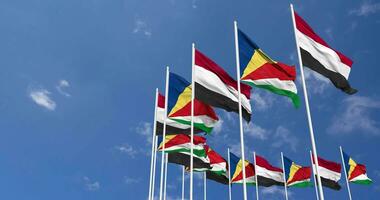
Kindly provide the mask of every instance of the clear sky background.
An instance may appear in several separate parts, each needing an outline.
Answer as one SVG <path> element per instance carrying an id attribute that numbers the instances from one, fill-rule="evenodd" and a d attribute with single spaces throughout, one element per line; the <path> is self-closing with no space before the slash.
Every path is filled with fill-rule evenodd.
<path id="1" fill-rule="evenodd" d="M 0 199 L 31 200 L 105 200 L 146 199 L 148 192 L 151 130 L 153 118 L 155 87 L 164 90 L 165 65 L 171 65 L 171 70 L 190 80 L 191 62 L 191 43 L 226 69 L 232 76 L 236 77 L 233 31 L 233 20 L 238 20 L 239 26 L 273 59 L 289 64 L 297 64 L 295 44 L 288 1 L 269 0 L 265 1 L 172 0 L 68 0 L 62 1 L 32 0 L 0 0 Z M 380 140 L 380 110 L 378 53 L 380 29 L 380 2 L 375 0 L 339 1 L 294 1 L 296 11 L 332 46 L 354 60 L 349 82 L 360 91 L 352 97 L 344 94 L 323 78 L 310 71 L 306 72 L 317 145 L 319 155 L 327 159 L 340 162 L 339 145 L 356 160 L 367 166 L 369 176 L 375 182 L 370 186 L 351 185 L 353 198 L 375 200 L 380 196 L 380 162 L 378 155 Z M 309 153 L 310 145 L 304 102 L 299 109 L 295 109 L 287 99 L 262 90 L 254 89 L 252 95 L 253 116 L 251 124 L 245 125 L 246 154 L 251 161 L 254 150 L 275 165 L 280 166 L 280 151 L 301 165 L 310 165 Z M 239 154 L 238 118 L 236 114 L 217 110 L 221 121 L 208 138 L 208 143 L 223 156 L 227 156 L 227 146 L 235 153 Z M 180 168 L 170 164 L 168 179 L 168 199 L 177 199 L 180 195 Z M 228 190 L 226 186 L 208 181 L 208 199 L 227 199 Z M 283 199 L 283 187 L 259 188 L 262 199 Z M 314 199 L 314 188 L 302 189 L 290 189 L 290 199 Z M 342 190 L 338 192 L 325 189 L 326 199 L 348 199 L 345 182 L 341 179 Z M 196 199 L 202 199 L 202 181 L 196 175 L 195 184 Z M 242 186 L 233 186 L 233 199 L 241 199 Z M 297 79 L 297 85 L 302 101 L 303 97 L 301 84 Z M 254 199 L 254 188 L 249 188 L 249 199 Z"/>

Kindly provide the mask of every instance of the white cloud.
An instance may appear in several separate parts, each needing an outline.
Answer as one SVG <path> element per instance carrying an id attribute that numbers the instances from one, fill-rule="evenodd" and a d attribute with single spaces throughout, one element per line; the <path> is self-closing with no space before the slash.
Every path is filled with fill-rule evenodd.
<path id="1" fill-rule="evenodd" d="M 285 192 L 284 187 L 265 187 L 267 188 L 263 188 L 260 190 L 263 195 L 270 195 L 285 196 Z M 288 189 L 288 197 L 291 196 L 292 196 L 292 194 Z"/>
<path id="2" fill-rule="evenodd" d="M 84 178 L 83 176 L 83 180 L 85 185 L 85 189 L 89 191 L 96 191 L 100 189 L 100 183 L 97 181 L 92 181 L 89 177 L 85 176 Z"/>
<path id="3" fill-rule="evenodd" d="M 278 148 L 285 146 L 290 147 L 292 151 L 296 151 L 296 148 L 298 144 L 299 140 L 293 135 L 291 133 L 288 129 L 282 126 L 278 126 L 275 132 L 273 141 L 275 141 L 272 144 L 273 147 Z"/>
<path id="4" fill-rule="evenodd" d="M 72 96 L 68 93 L 64 91 L 64 89 L 70 87 L 70 85 L 68 81 L 66 80 L 60 80 L 57 86 L 56 87 L 57 91 L 62 95 L 68 97 Z"/>
<path id="5" fill-rule="evenodd" d="M 244 133 L 254 138 L 262 140 L 266 140 L 268 138 L 269 132 L 269 131 L 251 122 L 247 124 L 244 124 Z"/>
<path id="6" fill-rule="evenodd" d="M 330 82 L 330 80 L 316 72 L 313 71 L 306 67 L 304 67 L 304 74 L 306 81 L 307 89 L 314 94 L 322 94 L 324 93 L 326 88 L 329 86 Z M 301 81 L 301 77 L 299 77 L 297 78 L 300 84 L 302 84 Z"/>
<path id="7" fill-rule="evenodd" d="M 327 28 L 326 27 L 325 31 L 324 31 L 329 38 L 330 39 L 332 40 L 333 38 L 333 32 L 331 27 Z"/>
<path id="8" fill-rule="evenodd" d="M 273 105 L 273 101 L 274 101 L 273 97 L 269 96 L 267 91 L 262 91 L 264 92 L 258 91 L 261 89 L 256 89 L 252 92 L 251 96 L 252 102 L 253 100 L 252 106 L 253 104 L 253 109 L 259 111 L 264 111 L 268 109 Z"/>
<path id="9" fill-rule="evenodd" d="M 197 4 L 197 0 L 192 0 L 192 8 L 196 9 L 198 7 Z"/>
<path id="10" fill-rule="evenodd" d="M 360 96 L 350 96 L 343 100 L 343 108 L 333 117 L 332 123 L 328 129 L 328 132 L 332 134 L 345 134 L 350 133 L 354 131 L 357 131 L 361 133 L 369 133 L 373 135 L 379 135 L 380 133 L 379 123 L 371 117 L 371 111 L 380 109 L 380 100 L 375 100 L 368 97 Z"/>
<path id="11" fill-rule="evenodd" d="M 150 37 L 152 36 L 152 33 L 148 26 L 146 22 L 141 19 L 136 19 L 135 21 L 135 25 L 133 31 L 131 31 L 135 34 L 136 34 L 140 33 L 149 38 Z"/>
<path id="12" fill-rule="evenodd" d="M 129 177 L 125 177 L 124 180 L 125 183 L 128 184 L 136 184 L 141 182 L 141 178 L 135 178 Z"/>
<path id="13" fill-rule="evenodd" d="M 217 134 L 221 133 L 222 129 L 223 129 L 223 125 L 224 121 L 221 119 L 219 119 L 219 120 L 215 125 L 213 129 L 213 133 L 216 135 L 219 135 Z"/>
<path id="14" fill-rule="evenodd" d="M 56 108 L 56 103 L 49 97 L 50 93 L 48 90 L 44 89 L 31 89 L 29 93 L 30 98 L 38 105 L 43 107 L 51 111 L 54 111 Z"/>
<path id="15" fill-rule="evenodd" d="M 136 127 L 135 131 L 139 134 L 145 137 L 146 137 L 147 140 L 150 145 L 152 141 L 152 136 L 153 132 L 152 128 L 152 124 L 148 122 L 142 122 Z"/>
<path id="16" fill-rule="evenodd" d="M 134 158 L 135 156 L 138 152 L 138 151 L 133 148 L 134 147 L 128 144 L 122 144 L 124 145 L 116 146 L 115 145 L 115 149 L 119 151 L 120 153 L 127 154 L 129 157 Z"/>
<path id="17" fill-rule="evenodd" d="M 355 9 L 349 11 L 349 14 L 353 14 L 359 16 L 367 16 L 371 14 L 374 14 L 380 11 L 380 3 L 373 3 L 370 1 L 363 1 L 360 6 L 359 8 Z"/>

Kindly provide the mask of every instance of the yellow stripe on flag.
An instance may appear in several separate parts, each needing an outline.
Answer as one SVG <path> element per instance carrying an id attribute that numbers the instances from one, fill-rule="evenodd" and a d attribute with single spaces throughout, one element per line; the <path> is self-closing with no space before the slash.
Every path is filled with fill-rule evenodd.
<path id="1" fill-rule="evenodd" d="M 249 62 L 243 73 L 242 78 L 243 79 L 248 75 L 250 74 L 259 68 L 263 65 L 267 63 L 277 63 L 268 56 L 260 49 L 255 49 L 254 53 Z"/>
<path id="2" fill-rule="evenodd" d="M 191 90 L 191 86 L 187 86 L 184 91 L 179 95 L 176 103 L 172 110 L 170 111 L 169 116 L 169 117 L 173 114 L 177 112 L 179 110 L 186 106 L 187 104 L 191 102 L 191 97 L 192 93 Z"/>

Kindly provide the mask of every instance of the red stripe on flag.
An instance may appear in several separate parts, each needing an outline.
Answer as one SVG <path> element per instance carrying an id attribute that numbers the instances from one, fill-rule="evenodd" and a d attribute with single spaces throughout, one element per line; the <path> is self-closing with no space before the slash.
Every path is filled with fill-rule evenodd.
<path id="1" fill-rule="evenodd" d="M 303 167 L 298 170 L 297 171 L 294 175 L 293 177 L 289 182 L 289 184 L 297 181 L 301 181 L 303 180 L 310 179 L 311 177 L 311 167 Z"/>
<path id="2" fill-rule="evenodd" d="M 255 80 L 273 78 L 277 78 L 281 80 L 289 80 L 294 81 L 296 78 L 296 74 L 295 67 L 293 67 L 280 63 L 266 63 L 260 67 L 250 74 L 243 78 L 246 79 L 250 79 Z"/>
<path id="3" fill-rule="evenodd" d="M 215 120 L 218 120 L 218 118 L 212 107 L 209 106 L 203 103 L 196 99 L 194 101 L 194 116 L 205 115 Z M 191 114 L 191 102 L 190 102 L 183 107 L 176 112 L 169 116 L 170 117 L 177 117 L 190 116 Z"/>
<path id="4" fill-rule="evenodd" d="M 164 96 L 159 93 L 158 98 L 158 103 L 157 103 L 159 108 L 163 108 L 164 110 L 165 106 L 165 96 Z"/>
<path id="5" fill-rule="evenodd" d="M 341 164 L 326 160 L 319 157 L 318 158 L 318 162 L 319 166 L 335 172 L 340 173 L 341 173 Z M 314 159 L 314 155 L 313 158 L 313 164 L 315 164 Z"/>
<path id="6" fill-rule="evenodd" d="M 351 179 L 352 179 L 360 175 L 365 174 L 366 174 L 366 168 L 365 166 L 361 164 L 357 164 L 353 171 L 352 170 L 351 174 L 348 175 L 350 180 Z"/>
<path id="7" fill-rule="evenodd" d="M 256 165 L 264 168 L 271 171 L 281 172 L 282 174 L 283 170 L 280 168 L 278 168 L 273 166 L 266 160 L 262 157 L 257 155 L 256 156 Z"/>

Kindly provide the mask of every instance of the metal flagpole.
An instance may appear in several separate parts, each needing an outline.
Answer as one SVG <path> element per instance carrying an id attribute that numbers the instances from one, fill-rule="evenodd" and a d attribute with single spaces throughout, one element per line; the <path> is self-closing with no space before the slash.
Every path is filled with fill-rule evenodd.
<path id="1" fill-rule="evenodd" d="M 185 181 L 185 166 L 182 166 L 182 200 L 184 200 L 184 195 L 185 191 L 184 187 Z"/>
<path id="2" fill-rule="evenodd" d="M 228 147 L 227 151 L 228 149 L 228 172 L 229 188 L 229 200 L 232 200 L 232 196 L 231 185 L 231 172 L 230 157 L 230 150 Z"/>
<path id="3" fill-rule="evenodd" d="M 150 172 L 149 187 L 149 195 L 148 199 L 150 199 L 152 200 L 152 194 L 153 184 L 152 182 L 154 174 L 153 173 L 153 166 L 155 150 L 155 144 L 156 126 L 157 107 L 158 95 L 158 88 L 156 88 L 155 99 L 154 117 L 153 127 L 152 138 L 151 158 Z"/>
<path id="4" fill-rule="evenodd" d="M 293 6 L 294 5 L 290 4 L 292 17 L 293 23 L 294 33 L 299 61 L 299 65 L 301 74 L 301 78 L 303 87 L 304 97 L 307 115 L 309 128 L 312 146 L 312 151 L 315 158 L 318 158 L 317 152 L 314 135 L 312 122 L 310 110 L 309 106 L 308 95 L 304 76 L 303 65 L 297 38 L 296 33 L 296 26 L 294 12 Z M 319 191 L 321 200 L 324 200 L 323 190 L 322 188 L 321 179 L 318 171 L 317 169 L 316 171 Z M 315 163 L 318 169 L 318 159 L 315 159 Z"/>
<path id="5" fill-rule="evenodd" d="M 167 194 L 166 196 L 167 182 L 167 176 L 168 160 L 168 154 L 165 154 L 165 171 L 164 175 L 165 173 L 164 180 L 164 186 L 163 199 L 166 200 Z"/>
<path id="6" fill-rule="evenodd" d="M 206 178 L 207 180 L 206 172 L 205 170 L 204 175 L 204 200 L 207 200 L 207 186 L 206 183 L 207 185 L 207 181 Z"/>
<path id="7" fill-rule="evenodd" d="M 163 125 L 163 142 L 161 158 L 161 165 L 160 184 L 160 191 L 159 200 L 163 200 L 163 186 L 164 172 L 165 156 L 165 144 L 166 130 L 167 112 L 168 99 L 169 73 L 169 68 L 167 65 L 166 71 L 166 75 L 165 92 L 165 104 L 164 113 L 165 113 Z"/>
<path id="8" fill-rule="evenodd" d="M 153 169 L 152 185 L 152 189 L 151 200 L 155 199 L 154 198 L 155 188 L 155 181 L 156 171 L 156 167 L 157 151 L 157 147 L 158 139 L 157 137 L 159 136 L 155 136 L 154 144 L 155 142 L 154 150 L 154 154 Z M 156 125 L 155 126 L 156 128 Z"/>
<path id="9" fill-rule="evenodd" d="M 310 149 L 310 155 L 311 163 L 313 174 L 314 185 L 316 194 L 317 200 L 319 200 L 318 188 L 316 179 L 315 176 L 316 178 L 315 170 L 313 162 L 312 152 Z"/>
<path id="10" fill-rule="evenodd" d="M 345 162 L 343 155 L 342 147 L 340 145 L 340 151 L 342 162 L 343 167 L 345 175 L 347 188 L 349 196 L 349 199 L 352 200 L 352 198 L 349 184 L 348 177 L 346 169 Z"/>
<path id="11" fill-rule="evenodd" d="M 258 180 L 256 166 L 256 155 L 255 151 L 253 152 L 254 156 L 254 164 L 255 178 L 256 193 L 256 200 L 259 200 L 259 193 L 258 189 L 259 189 L 258 187 L 259 183 L 258 185 Z"/>
<path id="12" fill-rule="evenodd" d="M 194 131 L 194 102 L 195 90 L 194 77 L 195 69 L 194 71 L 195 63 L 195 45 L 196 44 L 192 43 L 192 79 L 191 86 L 192 90 L 191 101 L 191 136 L 190 161 L 190 200 L 193 200 L 193 157 Z"/>
<path id="13" fill-rule="evenodd" d="M 246 179 L 245 160 L 244 143 L 243 124 L 242 117 L 241 98 L 241 93 L 240 78 L 241 80 L 240 73 L 240 64 L 239 51 L 238 36 L 238 32 L 237 23 L 238 22 L 234 21 L 234 26 L 235 44 L 236 60 L 236 64 L 238 92 L 239 113 L 239 118 L 240 134 L 241 152 L 242 156 L 242 160 L 243 184 L 243 192 L 244 200 L 247 200 L 247 192 Z"/>
<path id="14" fill-rule="evenodd" d="M 285 192 L 285 196 L 286 200 L 288 200 L 287 184 L 286 175 L 284 164 L 283 152 L 281 152 L 281 158 L 282 162 L 283 174 L 284 184 Z"/>

